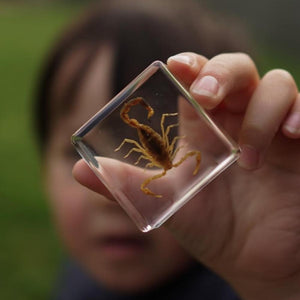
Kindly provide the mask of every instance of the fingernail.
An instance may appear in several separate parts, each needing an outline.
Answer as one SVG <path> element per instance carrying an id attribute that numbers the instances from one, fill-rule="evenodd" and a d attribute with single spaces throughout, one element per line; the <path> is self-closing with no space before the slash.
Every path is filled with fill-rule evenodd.
<path id="1" fill-rule="evenodd" d="M 291 133 L 294 134 L 300 133 L 300 113 L 298 112 L 294 112 L 289 116 L 284 125 L 285 130 L 286 130 Z"/>
<path id="2" fill-rule="evenodd" d="M 252 146 L 250 145 L 242 145 L 241 148 L 241 154 L 239 159 L 239 163 L 243 168 L 248 169 L 254 169 L 260 166 L 260 155 L 259 151 Z"/>
<path id="3" fill-rule="evenodd" d="M 193 94 L 200 95 L 208 96 L 209 97 L 213 97 L 217 95 L 219 90 L 219 84 L 216 78 L 212 76 L 208 75 L 203 77 L 200 80 L 195 82 L 191 87 L 191 91 Z"/>
<path id="4" fill-rule="evenodd" d="M 178 54 L 173 56 L 172 56 L 168 58 L 168 63 L 171 60 L 178 62 L 179 62 L 186 65 L 191 66 L 193 65 L 195 61 L 194 57 L 190 56 L 191 55 L 182 54 Z"/>

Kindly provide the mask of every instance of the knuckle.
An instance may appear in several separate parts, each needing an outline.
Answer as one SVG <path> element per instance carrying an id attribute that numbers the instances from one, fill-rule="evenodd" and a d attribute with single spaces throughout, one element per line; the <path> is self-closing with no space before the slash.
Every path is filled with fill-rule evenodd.
<path id="1" fill-rule="evenodd" d="M 240 76 L 241 72 L 245 74 L 257 74 L 256 66 L 252 59 L 248 54 L 240 52 L 236 52 L 234 53 L 223 53 L 218 55 L 211 59 L 209 66 L 205 71 L 210 74 L 214 76 L 214 75 L 218 78 L 223 79 L 232 77 L 234 74 Z"/>
<path id="2" fill-rule="evenodd" d="M 238 55 L 238 56 L 241 61 L 244 65 L 248 67 L 249 70 L 255 72 L 253 73 L 257 73 L 257 69 L 255 63 L 252 58 L 251 58 L 249 54 L 245 53 L 242 53 L 240 52 L 236 54 Z"/>
<path id="3" fill-rule="evenodd" d="M 294 79 L 292 75 L 287 71 L 283 69 L 274 69 L 266 73 L 263 79 L 264 80 L 271 82 L 273 86 L 279 86 L 284 87 L 296 94 L 297 92 L 297 87 Z"/>
<path id="4" fill-rule="evenodd" d="M 254 66 L 254 63 L 252 59 L 247 53 L 239 52 L 236 52 L 232 53 L 224 53 L 220 54 L 215 57 L 216 61 L 219 61 L 225 65 L 230 65 L 234 63 L 236 64 L 237 63 L 243 65 L 249 65 Z"/>
<path id="5" fill-rule="evenodd" d="M 211 75 L 222 81 L 222 79 L 227 78 L 230 76 L 231 72 L 229 68 L 228 69 L 228 64 L 225 59 L 222 58 L 220 54 L 219 56 L 217 56 L 210 62 L 208 67 L 207 67 L 203 70 L 205 74 L 202 75 Z"/>
<path id="6" fill-rule="evenodd" d="M 244 63 L 254 65 L 254 63 L 251 57 L 246 53 L 240 52 L 236 52 L 238 53 L 235 53 L 232 55 L 236 55 L 237 58 Z"/>

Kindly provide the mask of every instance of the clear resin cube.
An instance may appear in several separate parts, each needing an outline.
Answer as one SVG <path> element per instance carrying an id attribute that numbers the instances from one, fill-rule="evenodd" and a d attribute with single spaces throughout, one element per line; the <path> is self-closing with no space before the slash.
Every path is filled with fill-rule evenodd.
<path id="1" fill-rule="evenodd" d="M 104 107 L 72 135 L 72 142 L 81 156 L 128 214 L 142 231 L 147 231 L 158 227 L 238 158 L 239 148 L 213 121 L 210 117 L 197 103 L 186 90 L 167 69 L 166 65 L 159 61 L 155 61 L 129 84 Z"/>

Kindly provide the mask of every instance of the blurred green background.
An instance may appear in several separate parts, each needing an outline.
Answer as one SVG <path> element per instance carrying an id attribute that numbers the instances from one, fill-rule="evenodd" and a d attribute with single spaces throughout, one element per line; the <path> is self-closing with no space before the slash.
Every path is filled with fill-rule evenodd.
<path id="1" fill-rule="evenodd" d="M 31 109 L 39 70 L 42 62 L 50 46 L 60 30 L 68 20 L 77 14 L 80 9 L 78 5 L 49 4 L 45 5 L 30 5 L 23 3 L 13 4 L 9 2 L 0 4 L 0 99 L 1 103 L 0 116 L 0 158 L 1 162 L 0 185 L 0 299 L 47 299 L 54 282 L 62 255 L 58 241 L 51 222 L 46 201 L 42 192 L 40 176 L 39 159 L 37 148 L 34 142 L 34 138 Z"/>
<path id="2" fill-rule="evenodd" d="M 39 157 L 34 138 L 31 108 L 37 80 L 41 64 L 50 46 L 62 28 L 81 11 L 86 3 L 78 1 L 42 1 L 33 3 L 14 1 L 0 3 L 0 99 L 1 103 L 0 116 L 0 158 L 1 162 L 0 187 L 0 299 L 49 299 L 54 282 L 58 272 L 63 253 L 52 224 L 46 200 L 41 187 L 41 174 Z M 260 70 L 262 74 L 274 67 L 286 68 L 295 76 L 298 83 L 300 78 L 300 60 L 291 45 L 281 45 L 277 47 L 272 42 L 268 44 L 264 38 L 258 36 L 256 50 L 260 64 Z"/>

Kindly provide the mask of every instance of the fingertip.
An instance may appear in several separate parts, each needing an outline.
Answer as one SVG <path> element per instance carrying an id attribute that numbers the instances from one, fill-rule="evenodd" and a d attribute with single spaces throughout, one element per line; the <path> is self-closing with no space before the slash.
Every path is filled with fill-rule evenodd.
<path id="1" fill-rule="evenodd" d="M 77 180 L 77 178 L 80 178 L 81 176 L 82 171 L 85 167 L 86 164 L 83 159 L 78 160 L 76 163 L 75 163 L 73 167 L 72 172 L 73 177 Z"/>
<path id="2" fill-rule="evenodd" d="M 191 53 L 181 53 L 172 56 L 168 58 L 167 63 L 168 66 L 172 67 L 176 67 L 176 65 L 181 65 L 191 67 L 196 63 L 195 55 Z"/>
<path id="3" fill-rule="evenodd" d="M 291 114 L 288 118 L 284 124 L 282 129 L 284 134 L 287 136 L 287 137 L 296 139 L 300 137 L 300 113 L 298 112 L 294 112 L 296 113 Z"/>
<path id="4" fill-rule="evenodd" d="M 224 100 L 229 96 L 231 99 L 233 95 L 240 95 L 239 99 L 249 98 L 249 90 L 253 91 L 255 86 L 258 84 L 259 78 L 255 65 L 249 56 L 241 53 L 226 53 L 215 56 L 204 65 L 199 74 L 192 84 L 191 83 L 190 91 L 195 100 L 206 109 L 213 109 L 219 105 Z M 239 109 L 241 105 L 237 104 L 231 105 L 233 111 L 237 105 L 238 109 Z"/>
<path id="5" fill-rule="evenodd" d="M 206 76 L 200 78 L 194 81 L 190 89 L 191 95 L 195 98 L 197 102 L 205 108 L 210 109 L 211 109 L 215 107 L 219 104 L 220 100 L 218 96 L 218 94 L 220 89 L 220 85 L 217 79 L 214 77 L 210 75 L 206 75 Z"/>
<path id="6" fill-rule="evenodd" d="M 203 66 L 207 61 L 207 60 L 204 56 L 200 55 L 190 52 L 180 53 L 175 55 L 168 58 L 167 63 L 168 68 L 173 75 L 182 83 L 188 87 L 195 79 Z"/>
<path id="7" fill-rule="evenodd" d="M 107 194 L 107 193 L 106 189 L 102 183 L 91 169 L 83 159 L 77 161 L 73 167 L 72 172 L 72 174 L 75 180 L 82 185 L 88 188 L 89 189 L 101 194 Z"/>
<path id="8" fill-rule="evenodd" d="M 95 180 L 96 175 L 95 175 L 83 159 L 78 160 L 73 167 L 72 171 L 72 175 L 75 180 L 81 184 L 87 187 L 90 187 L 90 182 Z"/>
<path id="9" fill-rule="evenodd" d="M 288 137 L 291 138 L 295 139 L 300 138 L 300 95 L 299 93 L 294 103 L 292 108 L 284 122 L 283 126 L 282 127 L 283 134 Z"/>

